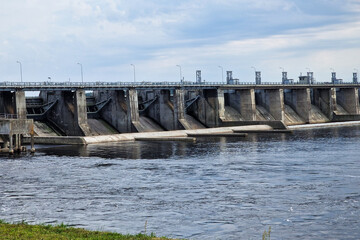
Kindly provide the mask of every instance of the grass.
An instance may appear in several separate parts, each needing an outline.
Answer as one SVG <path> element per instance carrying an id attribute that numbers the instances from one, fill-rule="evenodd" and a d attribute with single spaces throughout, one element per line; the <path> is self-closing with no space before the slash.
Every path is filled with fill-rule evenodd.
<path id="1" fill-rule="evenodd" d="M 24 222 L 11 224 L 0 220 L 0 239 L 3 240 L 40 240 L 80 240 L 84 239 L 89 240 L 169 240 L 169 238 L 161 237 L 156 237 L 153 233 L 150 235 L 143 234 L 131 235 L 124 235 L 117 233 L 94 231 L 89 231 L 84 229 L 78 228 L 69 227 L 66 225 L 62 224 L 54 226 L 52 225 L 31 225 Z"/>

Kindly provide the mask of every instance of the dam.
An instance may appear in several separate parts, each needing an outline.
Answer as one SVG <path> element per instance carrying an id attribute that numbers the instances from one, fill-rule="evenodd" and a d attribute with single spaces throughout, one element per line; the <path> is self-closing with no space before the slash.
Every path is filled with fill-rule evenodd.
<path id="1" fill-rule="evenodd" d="M 64 145 L 71 141 L 71 137 L 78 136 L 88 137 L 129 133 L 155 132 L 181 130 L 197 130 L 211 128 L 229 127 L 255 125 L 267 125 L 274 129 L 283 129 L 291 125 L 322 123 L 360 120 L 359 97 L 359 85 L 355 72 L 353 82 L 342 82 L 335 78 L 330 82 L 316 83 L 311 80 L 312 75 L 308 74 L 295 83 L 285 77 L 281 83 L 262 83 L 260 78 L 254 83 L 239 83 L 228 74 L 227 83 L 211 83 L 199 81 L 193 82 L 142 82 L 138 83 L 108 82 L 86 82 L 82 83 L 64 82 L 6 82 L 0 83 L 0 121 L 5 121 L 7 116 L 12 116 L 13 121 L 23 121 L 23 132 L 17 132 L 15 139 L 9 131 L 1 132 L 1 142 L 4 148 L 8 148 L 18 141 L 17 148 L 21 147 L 18 139 L 28 136 L 35 136 L 35 142 L 42 137 L 51 139 L 61 136 L 69 136 L 61 140 Z M 26 91 L 39 92 L 38 96 L 26 97 Z"/>

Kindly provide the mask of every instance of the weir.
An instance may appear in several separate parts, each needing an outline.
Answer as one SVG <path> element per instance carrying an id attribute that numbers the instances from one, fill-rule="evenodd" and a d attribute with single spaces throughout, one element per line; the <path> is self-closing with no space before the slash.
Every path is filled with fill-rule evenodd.
<path id="1" fill-rule="evenodd" d="M 88 136 L 107 135 L 123 133 L 186 130 L 221 127 L 264 124 L 276 126 L 343 121 L 360 120 L 359 97 L 359 83 L 319 84 L 237 84 L 206 84 L 198 82 L 196 83 L 141 83 L 137 84 L 101 83 L 72 84 L 68 83 L 27 84 L 29 83 L 0 86 L 0 114 L 15 115 L 17 119 L 34 119 L 34 134 L 38 136 Z M 25 98 L 25 91 L 39 91 L 39 97 Z"/>

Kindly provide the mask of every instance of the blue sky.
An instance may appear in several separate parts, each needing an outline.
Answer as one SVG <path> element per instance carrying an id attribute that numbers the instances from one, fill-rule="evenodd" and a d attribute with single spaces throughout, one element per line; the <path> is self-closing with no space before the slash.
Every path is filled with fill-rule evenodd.
<path id="1" fill-rule="evenodd" d="M 18 60 L 23 64 L 23 81 L 47 81 L 49 75 L 53 81 L 81 81 L 79 62 L 83 65 L 84 81 L 120 81 L 127 82 L 133 80 L 132 63 L 136 66 L 137 81 L 179 81 L 179 68 L 175 65 L 181 65 L 183 75 L 186 81 L 195 81 L 195 70 L 202 70 L 203 79 L 209 82 L 221 82 L 221 69 L 217 66 L 222 65 L 224 70 L 232 70 L 234 77 L 239 78 L 241 82 L 254 82 L 253 66 L 262 71 L 263 81 L 274 82 L 282 80 L 280 66 L 286 69 L 290 78 L 297 78 L 300 72 L 305 73 L 310 67 L 318 81 L 330 81 L 330 67 L 335 69 L 339 77 L 350 82 L 354 68 L 360 69 L 360 0 L 185 0 L 181 1 L 165 0 L 150 1 L 142 0 L 127 1 L 123 0 L 16 0 L 12 1 L 0 0 L 0 81 L 20 81 Z"/>

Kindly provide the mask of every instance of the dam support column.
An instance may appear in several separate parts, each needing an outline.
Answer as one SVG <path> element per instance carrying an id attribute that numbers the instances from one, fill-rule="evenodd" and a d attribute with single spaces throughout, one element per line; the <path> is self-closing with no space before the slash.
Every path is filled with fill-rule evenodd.
<path id="1" fill-rule="evenodd" d="M 253 89 L 248 89 L 244 90 L 241 90 L 237 91 L 240 95 L 240 107 L 239 111 L 243 118 L 248 121 L 255 121 L 256 119 L 256 111 L 255 94 L 255 90 Z"/>
<path id="2" fill-rule="evenodd" d="M 313 96 L 312 103 L 320 109 L 329 119 L 331 121 L 333 118 L 334 111 L 336 111 L 336 89 L 334 88 L 329 88 L 325 89 L 313 89 Z"/>
<path id="3" fill-rule="evenodd" d="M 20 119 L 26 119 L 26 105 L 25 92 L 23 91 L 16 91 L 15 94 L 15 103 L 17 118 Z"/>
<path id="4" fill-rule="evenodd" d="M 336 97 L 337 103 L 343 107 L 348 113 L 354 115 L 359 114 L 359 100 L 358 89 L 356 88 L 342 88 L 337 91 L 336 93 Z"/>
<path id="5" fill-rule="evenodd" d="M 97 102 L 105 101 L 111 99 L 109 103 L 101 111 L 100 116 L 107 122 L 111 125 L 118 131 L 121 133 L 127 133 L 132 132 L 131 114 L 130 107 L 129 95 L 129 91 L 125 90 L 113 90 L 105 92 L 97 92 L 95 98 Z"/>
<path id="6" fill-rule="evenodd" d="M 303 89 L 292 89 L 288 92 L 284 92 L 284 99 L 285 103 L 295 110 L 296 113 L 303 119 L 305 123 L 310 123 L 311 107 L 311 99 L 310 90 L 309 88 L 305 88 Z"/>
<path id="7" fill-rule="evenodd" d="M 40 93 L 40 96 L 50 102 L 57 101 L 57 104 L 48 112 L 46 116 L 47 120 L 66 135 L 69 136 L 87 136 L 92 135 L 89 127 L 87 121 L 86 96 L 84 90 L 80 89 L 74 91 L 44 91 Z"/>
<path id="8" fill-rule="evenodd" d="M 199 121 L 204 125 L 211 128 L 214 127 L 218 127 L 220 124 L 219 114 L 218 107 L 218 98 L 217 93 L 218 95 L 217 89 L 202 89 L 204 90 L 200 90 L 200 98 L 194 105 L 195 109 L 194 110 L 194 114 Z"/>
<path id="9" fill-rule="evenodd" d="M 220 89 L 218 89 L 217 92 L 217 100 L 216 104 L 218 111 L 218 117 L 221 121 L 225 121 L 225 105 L 224 90 Z"/>
<path id="10" fill-rule="evenodd" d="M 132 124 L 132 130 L 137 130 L 135 131 L 139 132 L 143 131 L 140 122 L 139 110 L 138 97 L 138 93 L 136 89 L 129 89 L 128 94 L 128 106 L 131 124 Z"/>
<path id="11" fill-rule="evenodd" d="M 260 95 L 259 103 L 264 107 L 265 107 L 268 112 L 273 116 L 275 120 L 282 121 L 286 120 L 285 119 L 284 106 L 284 96 L 283 89 L 266 89 L 268 90 L 263 90 Z"/>
<path id="12" fill-rule="evenodd" d="M 4 92 L 0 92 L 0 114 L 10 114 L 10 116 L 9 117 L 21 119 L 27 119 L 26 106 L 25 92 L 21 90 L 17 90 L 19 91 L 11 92 Z"/>

